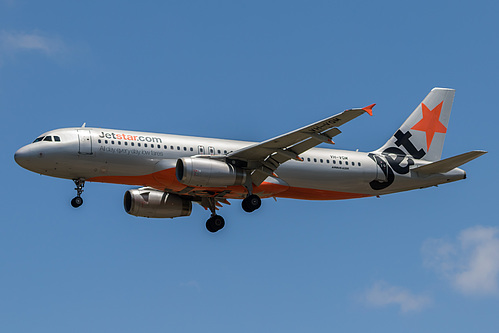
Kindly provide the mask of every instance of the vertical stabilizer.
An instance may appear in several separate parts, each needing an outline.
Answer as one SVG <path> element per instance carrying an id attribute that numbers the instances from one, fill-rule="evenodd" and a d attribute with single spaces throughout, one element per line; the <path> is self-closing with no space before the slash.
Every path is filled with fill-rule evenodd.
<path id="1" fill-rule="evenodd" d="M 378 152 L 382 153 L 388 149 L 388 152 L 393 153 L 400 149 L 405 154 L 411 155 L 414 159 L 421 159 L 429 161 L 437 161 L 441 159 L 443 147 L 448 125 L 455 92 L 455 89 L 439 88 L 433 88 L 429 94 L 424 99 L 396 132 Z"/>

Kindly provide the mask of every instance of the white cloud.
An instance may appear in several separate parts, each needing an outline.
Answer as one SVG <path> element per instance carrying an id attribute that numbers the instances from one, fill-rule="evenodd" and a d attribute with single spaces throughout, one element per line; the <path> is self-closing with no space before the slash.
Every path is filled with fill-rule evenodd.
<path id="1" fill-rule="evenodd" d="M 365 294 L 364 297 L 366 304 L 377 307 L 382 307 L 392 305 L 396 305 L 400 306 L 400 311 L 404 313 L 415 311 L 419 311 L 431 304 L 431 297 L 424 295 L 415 295 L 405 288 L 388 285 L 386 282 L 380 281 L 374 284 Z"/>
<path id="2" fill-rule="evenodd" d="M 499 276 L 499 228 L 491 227 L 476 226 L 462 231 L 457 239 L 453 241 L 438 239 L 431 239 L 425 242 L 422 249 L 425 265 L 436 270 L 441 275 L 446 279 L 450 281 L 453 287 L 464 294 L 477 295 L 483 295 L 498 294 L 499 290 L 498 284 Z"/>
<path id="3" fill-rule="evenodd" d="M 66 52 L 67 48 L 61 39 L 36 31 L 32 33 L 16 32 L 1 30 L 0 33 L 0 55 L 13 55 L 20 52 L 39 52 L 51 57 L 57 56 Z"/>

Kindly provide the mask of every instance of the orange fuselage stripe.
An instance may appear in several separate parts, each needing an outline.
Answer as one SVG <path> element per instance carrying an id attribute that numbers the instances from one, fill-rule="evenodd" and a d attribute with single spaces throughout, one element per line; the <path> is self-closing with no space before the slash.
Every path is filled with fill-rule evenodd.
<path id="1" fill-rule="evenodd" d="M 86 181 L 150 187 L 174 193 L 189 195 L 200 195 L 208 193 L 216 193 L 225 192 L 225 198 L 239 199 L 244 198 L 247 194 L 246 189 L 242 186 L 214 187 L 189 187 L 177 181 L 175 174 L 175 169 L 168 169 L 151 174 L 136 176 L 100 176 L 87 179 Z M 308 200 L 338 200 L 367 197 L 372 196 L 367 194 L 352 193 L 335 191 L 321 190 L 287 186 L 268 182 L 263 182 L 260 186 L 254 187 L 253 192 L 263 198 L 272 197 L 277 197 Z"/>

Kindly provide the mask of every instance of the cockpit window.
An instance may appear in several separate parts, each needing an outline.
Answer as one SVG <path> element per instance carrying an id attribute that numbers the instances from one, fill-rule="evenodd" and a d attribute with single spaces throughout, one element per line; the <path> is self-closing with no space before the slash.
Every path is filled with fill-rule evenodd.
<path id="1" fill-rule="evenodd" d="M 55 141 L 56 142 L 61 142 L 61 140 L 60 136 L 41 136 L 34 140 L 33 143 L 40 142 L 40 141 L 49 142 Z"/>

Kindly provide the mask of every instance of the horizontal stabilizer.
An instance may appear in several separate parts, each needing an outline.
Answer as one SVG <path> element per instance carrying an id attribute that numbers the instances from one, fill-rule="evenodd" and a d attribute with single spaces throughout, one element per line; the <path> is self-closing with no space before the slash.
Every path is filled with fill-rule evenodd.
<path id="1" fill-rule="evenodd" d="M 438 161 L 422 166 L 413 169 L 411 170 L 422 174 L 432 174 L 445 173 L 466 163 L 487 153 L 486 151 L 473 151 L 465 153 L 459 155 Z"/>

